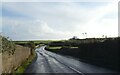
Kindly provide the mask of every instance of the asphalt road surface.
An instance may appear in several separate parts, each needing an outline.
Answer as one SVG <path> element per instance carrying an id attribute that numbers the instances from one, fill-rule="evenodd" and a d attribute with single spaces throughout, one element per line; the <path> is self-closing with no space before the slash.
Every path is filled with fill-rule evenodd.
<path id="1" fill-rule="evenodd" d="M 42 73 L 45 74 L 51 74 L 53 75 L 53 73 L 56 74 L 63 74 L 61 75 L 66 74 L 64 75 L 68 74 L 81 75 L 83 75 L 95 73 L 103 73 L 107 74 L 107 73 L 111 74 L 112 73 L 117 73 L 111 70 L 100 67 L 93 65 L 83 62 L 80 61 L 74 58 L 61 55 L 54 53 L 51 52 L 44 49 L 45 47 L 46 46 L 41 46 L 43 47 L 38 48 L 35 50 L 37 54 L 37 57 L 35 61 L 26 69 L 25 73 L 29 73 L 38 74 Z"/>

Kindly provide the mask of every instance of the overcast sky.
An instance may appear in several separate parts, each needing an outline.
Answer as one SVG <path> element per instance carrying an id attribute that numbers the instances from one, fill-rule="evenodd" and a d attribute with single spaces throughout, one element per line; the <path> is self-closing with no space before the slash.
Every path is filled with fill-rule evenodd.
<path id="1" fill-rule="evenodd" d="M 102 37 L 102 35 L 106 35 L 109 37 L 113 37 L 118 36 L 118 2 L 6 2 L 1 4 L 0 7 L 2 7 L 2 16 L 0 16 L 2 20 L 2 32 L 5 36 L 9 36 L 12 40 L 32 40 L 32 39 L 36 40 L 40 39 L 39 40 L 67 39 L 71 38 L 73 36 L 77 36 L 78 38 L 82 38 L 86 37 L 81 34 L 87 32 L 87 37 L 97 37 Z"/>

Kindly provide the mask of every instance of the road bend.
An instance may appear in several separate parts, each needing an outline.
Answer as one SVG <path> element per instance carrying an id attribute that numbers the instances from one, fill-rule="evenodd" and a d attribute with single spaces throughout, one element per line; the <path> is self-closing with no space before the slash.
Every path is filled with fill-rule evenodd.
<path id="1" fill-rule="evenodd" d="M 89 64 L 78 60 L 74 58 L 61 55 L 45 50 L 45 46 L 41 46 L 43 47 L 38 48 L 35 50 L 37 54 L 37 57 L 35 61 L 26 69 L 25 73 L 40 74 L 40 73 L 43 74 L 48 74 L 46 75 L 53 74 L 51 75 L 59 74 L 64 75 L 62 74 L 73 75 L 71 74 L 78 75 L 86 75 L 92 73 L 110 73 L 108 74 L 113 73 L 118 73 L 111 70 L 105 68 L 99 67 L 98 66 Z"/>

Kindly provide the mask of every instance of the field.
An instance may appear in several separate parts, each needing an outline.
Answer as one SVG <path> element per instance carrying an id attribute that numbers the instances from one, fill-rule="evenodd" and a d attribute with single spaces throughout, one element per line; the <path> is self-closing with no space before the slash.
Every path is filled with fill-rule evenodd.
<path id="1" fill-rule="evenodd" d="M 41 44 L 42 44 L 46 45 L 52 42 L 56 41 L 58 40 L 30 40 L 33 41 L 36 45 Z M 16 44 L 26 44 L 30 42 L 31 41 L 12 41 Z"/>

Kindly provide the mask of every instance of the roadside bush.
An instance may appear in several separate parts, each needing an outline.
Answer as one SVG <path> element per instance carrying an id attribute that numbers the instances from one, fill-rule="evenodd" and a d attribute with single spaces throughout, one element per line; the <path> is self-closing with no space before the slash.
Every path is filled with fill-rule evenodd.
<path id="1" fill-rule="evenodd" d="M 29 41 L 28 43 L 30 48 L 31 48 L 31 55 L 33 55 L 35 47 L 35 43 L 33 41 Z"/>
<path id="2" fill-rule="evenodd" d="M 2 47 L 1 52 L 3 52 L 8 51 L 10 55 L 11 53 L 13 56 L 15 49 L 15 44 L 10 40 L 9 40 L 8 36 L 7 38 L 3 36 L 1 36 L 2 38 Z"/>
<path id="3" fill-rule="evenodd" d="M 85 59 L 95 64 L 107 67 L 118 70 L 120 65 L 119 60 L 120 62 L 119 55 L 119 45 L 120 39 L 118 38 L 119 39 L 110 40 L 112 39 L 107 39 L 107 40 L 103 42 L 89 43 L 84 43 L 79 45 L 80 55 L 79 57 L 83 59 Z"/>

